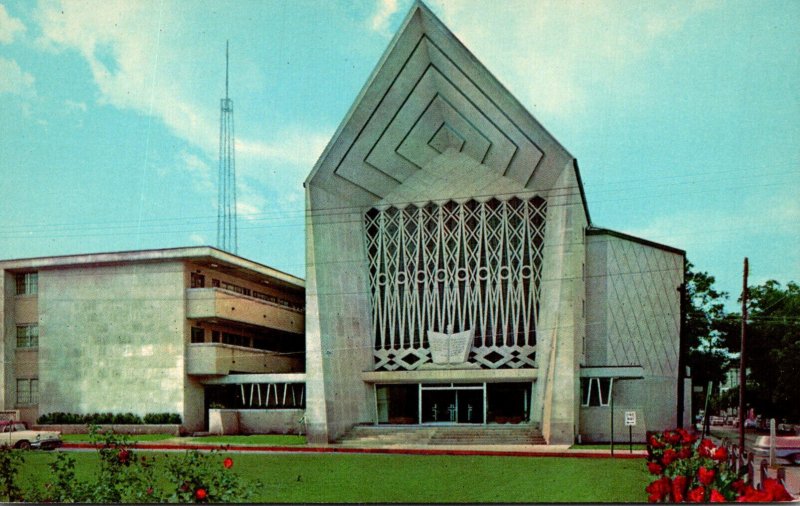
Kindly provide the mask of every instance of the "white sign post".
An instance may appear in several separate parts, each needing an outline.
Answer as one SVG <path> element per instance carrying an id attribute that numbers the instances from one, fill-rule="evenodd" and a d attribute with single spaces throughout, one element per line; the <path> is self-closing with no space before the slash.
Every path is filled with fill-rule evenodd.
<path id="1" fill-rule="evenodd" d="M 625 424 L 629 429 L 629 450 L 632 454 L 632 427 L 636 425 L 636 411 L 625 411 Z"/>

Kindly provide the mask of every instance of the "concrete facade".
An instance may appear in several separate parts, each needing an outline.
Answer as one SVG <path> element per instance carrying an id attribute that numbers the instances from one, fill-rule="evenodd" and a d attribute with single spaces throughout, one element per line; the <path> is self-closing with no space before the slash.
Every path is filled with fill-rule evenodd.
<path id="1" fill-rule="evenodd" d="M 2 402 L 5 409 L 19 409 L 21 419 L 33 423 L 40 414 L 62 412 L 82 414 L 100 412 L 147 414 L 164 412 L 181 414 L 185 430 L 201 431 L 207 422 L 207 383 L 239 373 L 243 392 L 249 374 L 303 373 L 304 318 L 303 280 L 207 246 L 175 249 L 0 261 L 0 278 L 3 282 L 2 319 L 4 328 Z M 36 279 L 36 288 L 25 293 L 25 279 Z M 35 340 L 25 338 L 25 332 L 37 334 Z"/>
<path id="2" fill-rule="evenodd" d="M 665 428 L 675 424 L 679 306 L 676 289 L 683 281 L 683 251 L 611 232 L 601 233 L 591 225 L 576 160 L 559 144 L 423 4 L 413 7 L 340 126 L 306 180 L 307 327 L 306 334 L 308 400 L 306 417 L 310 442 L 331 442 L 359 423 L 504 423 L 510 419 L 538 426 L 549 444 L 569 444 L 580 434 L 589 439 L 608 439 L 609 390 L 620 405 L 640 412 L 639 430 Z M 467 363 L 433 365 L 427 332 L 475 332 Z"/>

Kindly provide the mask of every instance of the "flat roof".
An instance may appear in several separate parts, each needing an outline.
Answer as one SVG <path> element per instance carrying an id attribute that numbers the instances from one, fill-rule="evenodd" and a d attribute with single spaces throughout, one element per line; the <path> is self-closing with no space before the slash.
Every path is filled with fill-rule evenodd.
<path id="1" fill-rule="evenodd" d="M 211 266 L 231 268 L 254 275 L 266 277 L 291 287 L 304 288 L 305 284 L 303 279 L 267 266 L 211 246 L 194 246 L 186 247 L 99 253 L 13 259 L 0 261 L 0 270 L 30 270 L 53 269 L 86 266 L 97 266 L 107 264 L 144 263 L 171 261 L 197 261 Z"/>
<path id="2" fill-rule="evenodd" d="M 608 229 L 591 226 L 586 229 L 587 235 L 608 235 L 633 242 L 663 250 L 684 256 L 686 256 L 685 250 L 666 245 L 638 237 L 628 234 Z"/>

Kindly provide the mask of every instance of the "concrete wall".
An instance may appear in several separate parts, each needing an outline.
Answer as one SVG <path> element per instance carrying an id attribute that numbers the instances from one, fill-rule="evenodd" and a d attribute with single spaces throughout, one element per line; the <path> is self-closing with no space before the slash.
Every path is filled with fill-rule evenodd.
<path id="1" fill-rule="evenodd" d="M 539 326 L 537 332 L 537 362 L 539 373 L 535 387 L 532 415 L 534 422 L 538 422 L 545 438 L 549 444 L 572 444 L 578 427 L 579 399 L 580 384 L 578 379 L 580 362 L 582 357 L 584 280 L 582 274 L 585 255 L 584 230 L 587 224 L 585 211 L 579 195 L 575 192 L 566 193 L 561 190 L 553 190 L 548 196 L 548 207 L 539 315 Z M 577 186 L 577 175 L 570 162 L 557 181 L 556 188 L 570 188 Z"/>
<path id="2" fill-rule="evenodd" d="M 13 363 L 15 346 L 12 344 L 16 334 L 13 316 L 15 283 L 13 275 L 4 270 L 0 270 L 0 337 L 0 359 L 4 365 L 0 370 L 0 408 L 7 410 L 13 408 L 13 397 L 9 387 L 13 381 L 13 369 L 7 365 Z"/>
<path id="3" fill-rule="evenodd" d="M 587 237 L 586 334 L 586 365 L 592 367 L 637 366 L 643 367 L 643 378 L 615 382 L 615 405 L 628 407 L 640 413 L 644 430 L 659 430 L 676 427 L 676 418 L 680 309 L 678 286 L 683 282 L 683 254 L 679 251 L 616 234 L 597 231 Z M 590 415 L 592 411 L 609 408 L 582 408 L 586 413 L 581 418 L 581 434 L 592 434 L 601 439 L 609 439 L 608 429 L 602 434 Z"/>
<path id="4" fill-rule="evenodd" d="M 268 351 L 218 343 L 193 343 L 188 345 L 186 365 L 186 374 L 197 375 L 226 375 L 234 371 L 240 373 L 287 373 L 303 371 L 303 362 L 300 356 L 288 356 Z"/>
<path id="5" fill-rule="evenodd" d="M 211 409 L 209 413 L 209 432 L 213 434 L 297 434 L 306 433 L 301 421 L 304 417 L 305 411 L 300 409 L 253 410 L 242 409 Z"/>
<path id="6" fill-rule="evenodd" d="M 361 372 L 370 370 L 373 364 L 370 326 L 371 318 L 363 229 L 361 212 L 345 213 L 339 211 L 327 213 L 324 209 L 340 209 L 346 203 L 323 190 L 314 188 L 307 193 L 315 213 L 307 214 L 307 259 L 308 271 L 306 283 L 307 304 L 306 343 L 307 406 L 310 442 L 324 443 L 339 437 L 354 424 L 371 421 L 373 416 L 374 394 L 372 388 L 361 380 Z"/>
<path id="7" fill-rule="evenodd" d="M 189 338 L 185 334 L 184 289 L 184 270 L 181 262 L 69 268 L 39 272 L 40 348 L 40 412 L 131 412 L 141 415 L 153 412 L 175 412 L 183 415 L 184 343 Z"/>
<path id="8" fill-rule="evenodd" d="M 288 309 L 272 303 L 214 288 L 187 289 L 187 318 L 219 318 L 254 325 L 262 326 L 300 334 L 304 333 L 304 316 L 302 312 Z"/>

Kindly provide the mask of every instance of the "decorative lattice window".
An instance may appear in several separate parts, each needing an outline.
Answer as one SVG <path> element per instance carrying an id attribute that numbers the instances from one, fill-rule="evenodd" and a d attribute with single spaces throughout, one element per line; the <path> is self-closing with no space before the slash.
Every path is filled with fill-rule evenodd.
<path id="1" fill-rule="evenodd" d="M 546 215 L 546 201 L 538 196 L 530 198 L 492 199 L 482 202 L 475 200 L 398 207 L 372 208 L 364 214 L 370 274 L 375 370 L 415 369 L 431 360 L 427 331 L 476 331 L 468 361 L 486 368 L 535 367 L 536 331 Z"/>

